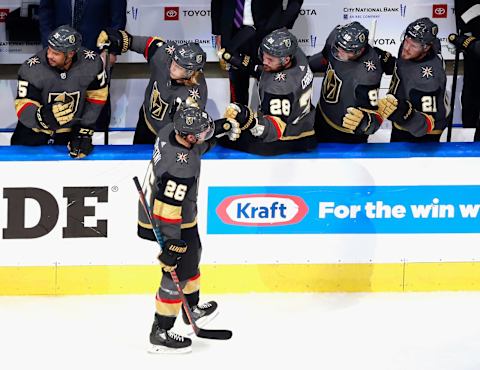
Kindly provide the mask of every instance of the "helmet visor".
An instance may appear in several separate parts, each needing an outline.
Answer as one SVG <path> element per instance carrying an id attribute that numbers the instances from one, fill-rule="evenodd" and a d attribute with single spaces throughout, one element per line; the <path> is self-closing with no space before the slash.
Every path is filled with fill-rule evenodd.
<path id="1" fill-rule="evenodd" d="M 198 141 L 206 141 L 213 137 L 214 131 L 214 125 L 212 121 L 207 128 L 203 131 L 199 133 L 198 132 L 195 136 Z"/>
<path id="2" fill-rule="evenodd" d="M 349 61 L 355 59 L 360 53 L 361 52 L 350 51 L 344 50 L 341 46 L 334 44 L 331 49 L 333 57 L 336 59 L 343 62 Z"/>

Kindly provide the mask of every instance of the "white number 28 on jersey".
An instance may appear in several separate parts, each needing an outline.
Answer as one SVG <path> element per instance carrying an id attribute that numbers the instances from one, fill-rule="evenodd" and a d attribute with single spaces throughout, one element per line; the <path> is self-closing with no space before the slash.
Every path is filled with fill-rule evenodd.
<path id="1" fill-rule="evenodd" d="M 277 116 L 289 116 L 290 114 L 291 107 L 290 102 L 288 99 L 283 99 L 277 98 L 275 99 L 271 99 L 270 102 L 270 114 Z"/>

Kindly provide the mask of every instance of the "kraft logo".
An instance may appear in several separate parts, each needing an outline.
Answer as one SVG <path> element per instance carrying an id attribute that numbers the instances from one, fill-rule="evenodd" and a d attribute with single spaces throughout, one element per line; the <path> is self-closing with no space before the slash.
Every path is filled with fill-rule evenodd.
<path id="1" fill-rule="evenodd" d="M 242 226 L 278 226 L 295 224 L 299 222 L 304 218 L 308 211 L 308 207 L 303 199 L 297 196 L 278 194 L 251 194 L 247 195 L 241 195 L 228 197 L 221 202 L 217 208 L 217 214 L 222 221 L 227 224 Z"/>
<path id="2" fill-rule="evenodd" d="M 447 18 L 448 10 L 448 5 L 446 4 L 433 4 L 432 7 L 432 18 Z"/>
<path id="3" fill-rule="evenodd" d="M 178 21 L 179 19 L 179 7 L 165 7 L 164 10 L 164 20 L 167 21 Z"/>

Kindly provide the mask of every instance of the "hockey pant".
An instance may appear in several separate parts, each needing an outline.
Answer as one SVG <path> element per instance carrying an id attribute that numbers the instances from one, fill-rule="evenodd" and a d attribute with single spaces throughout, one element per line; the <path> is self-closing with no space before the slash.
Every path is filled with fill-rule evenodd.
<path id="1" fill-rule="evenodd" d="M 188 247 L 186 253 L 178 263 L 176 270 L 182 289 L 190 306 L 191 307 L 198 304 L 199 300 L 200 278 L 199 266 L 202 248 L 198 233 L 197 225 L 195 227 L 187 229 L 182 229 L 181 237 L 186 242 Z M 156 310 L 159 328 L 168 330 L 172 328 L 179 313 L 182 304 L 180 296 L 174 283 L 171 278 L 170 273 L 162 272 L 161 282 L 155 298 Z"/>

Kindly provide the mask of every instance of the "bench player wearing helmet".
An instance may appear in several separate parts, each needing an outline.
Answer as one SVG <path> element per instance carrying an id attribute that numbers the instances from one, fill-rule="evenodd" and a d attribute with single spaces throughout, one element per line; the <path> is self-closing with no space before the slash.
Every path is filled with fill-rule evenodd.
<path id="1" fill-rule="evenodd" d="M 438 142 L 442 133 L 446 126 L 447 107 L 446 96 L 446 76 L 443 61 L 439 55 L 440 49 L 440 43 L 437 37 L 439 27 L 428 18 L 420 18 L 409 24 L 405 31 L 403 40 L 400 46 L 397 60 L 387 96 L 379 101 L 379 109 L 383 117 L 392 121 L 391 142 Z"/>
<path id="2" fill-rule="evenodd" d="M 237 119 L 244 130 L 239 140 L 234 143 L 219 141 L 222 145 L 251 153 L 263 155 L 273 155 L 314 149 L 316 145 L 313 126 L 314 118 L 314 112 L 311 100 L 313 81 L 313 75 L 309 67 L 306 56 L 298 46 L 297 38 L 285 28 L 276 30 L 265 36 L 260 45 L 259 55 L 262 65 L 255 64 L 250 56 L 231 53 L 223 48 L 218 55 L 237 68 L 243 68 L 249 71 L 251 75 L 258 79 L 258 89 L 260 101 L 259 111 L 254 113 L 247 106 L 237 103 L 233 103 L 228 106 L 226 116 Z"/>
<path id="3" fill-rule="evenodd" d="M 175 269 L 188 302 L 193 309 L 194 319 L 202 326 L 202 319 L 210 319 L 216 313 L 217 303 L 212 301 L 199 305 L 200 274 L 199 266 L 202 249 L 197 226 L 197 197 L 201 158 L 215 143 L 215 136 L 227 133 L 231 141 L 237 139 L 240 131 L 237 125 L 228 126 L 224 124 L 232 121 L 221 119 L 214 122 L 204 110 L 194 106 L 186 107 L 182 105 L 164 129 L 168 134 L 156 138 L 153 155 L 146 174 L 143 187 L 147 200 L 153 211 L 153 218 L 165 242 L 165 247 L 159 257 L 163 271 L 169 272 Z M 150 338 L 153 352 L 157 353 L 190 351 L 191 339 L 183 337 L 171 331 L 181 307 L 181 300 L 170 275 L 163 273 L 156 297 L 156 310 Z M 155 241 L 152 226 L 140 203 L 139 210 L 138 235 L 142 238 Z M 183 320 L 188 325 L 188 320 L 183 312 Z"/>
<path id="4" fill-rule="evenodd" d="M 83 158 L 93 150 L 92 139 L 96 120 L 107 98 L 108 90 L 103 64 L 100 58 L 95 52 L 81 47 L 82 38 L 78 32 L 68 25 L 58 27 L 48 37 L 48 46 L 22 64 L 18 73 L 18 87 L 15 105 L 18 118 L 18 122 L 11 139 L 11 145 L 26 145 L 35 146 L 48 144 L 67 145 L 71 156 L 75 158 Z"/>
<path id="5" fill-rule="evenodd" d="M 204 110 L 207 99 L 207 87 L 203 72 L 203 68 L 206 61 L 206 54 L 197 43 L 177 44 L 173 42 L 166 42 L 158 37 L 148 37 L 131 35 L 122 30 L 107 29 L 101 32 L 97 41 L 97 46 L 101 49 L 108 47 L 112 52 L 123 53 L 132 50 L 145 56 L 150 68 L 150 79 L 145 92 L 144 101 L 140 110 L 134 138 L 134 144 L 145 144 L 154 143 L 156 137 L 159 132 L 169 121 L 182 102 L 194 102 Z"/>
<path id="6" fill-rule="evenodd" d="M 393 70 L 394 60 L 390 54 L 376 47 L 371 47 L 368 43 L 369 31 L 357 21 L 336 27 L 330 34 L 321 53 L 310 56 L 309 61 L 311 67 L 314 72 L 325 72 L 319 101 L 316 108 L 315 127 L 318 142 L 363 143 L 368 141 L 368 136 L 376 132 L 384 120 L 378 112 L 378 93 L 383 72 L 391 75 Z"/>

